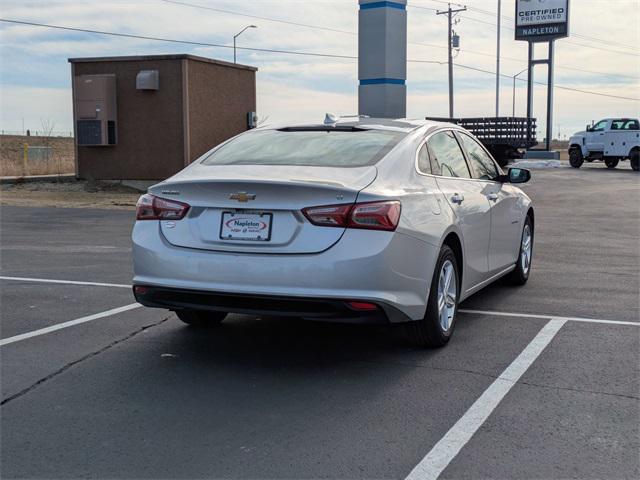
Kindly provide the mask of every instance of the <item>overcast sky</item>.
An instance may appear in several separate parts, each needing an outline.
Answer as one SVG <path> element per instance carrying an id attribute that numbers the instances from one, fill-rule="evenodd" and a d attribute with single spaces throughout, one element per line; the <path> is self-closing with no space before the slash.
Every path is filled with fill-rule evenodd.
<path id="1" fill-rule="evenodd" d="M 153 0 L 130 1 L 114 0 L 0 0 L 1 18 L 106 31 L 228 45 L 232 45 L 233 35 L 250 23 L 260 28 L 247 30 L 239 39 L 240 46 L 357 56 L 357 0 L 175 0 L 186 3 L 338 30 L 330 31 Z M 34 131 L 42 128 L 42 121 L 55 122 L 55 130 L 72 131 L 69 57 L 178 53 L 187 53 L 232 61 L 233 49 L 187 45 L 107 36 L 0 23 L 1 130 L 22 131 L 22 124 Z M 556 41 L 556 85 L 629 98 L 640 98 L 640 0 L 571 0 L 570 38 Z M 258 66 L 257 83 L 258 116 L 269 122 L 319 120 L 329 111 L 341 114 L 357 114 L 357 60 L 239 51 L 238 62 Z M 443 2 L 432 0 L 408 0 L 408 59 L 436 61 L 443 64 L 408 62 L 407 115 L 412 118 L 447 115 L 446 16 L 436 16 L 435 10 L 447 7 Z M 454 62 L 495 72 L 497 0 L 466 0 L 469 10 L 459 15 L 455 29 L 461 37 L 461 48 Z M 592 120 L 608 116 L 639 116 L 640 102 L 555 89 L 554 137 L 569 135 Z M 495 75 L 455 67 L 456 116 L 493 116 L 495 108 Z M 502 0 L 502 74 L 513 75 L 526 67 L 527 43 L 513 41 L 514 0 Z M 501 78 L 501 115 L 512 114 L 512 79 Z M 535 114 L 544 128 L 545 86 L 535 87 Z M 525 115 L 526 83 L 517 82 L 515 115 Z M 546 67 L 539 65 L 536 81 L 546 82 Z"/>

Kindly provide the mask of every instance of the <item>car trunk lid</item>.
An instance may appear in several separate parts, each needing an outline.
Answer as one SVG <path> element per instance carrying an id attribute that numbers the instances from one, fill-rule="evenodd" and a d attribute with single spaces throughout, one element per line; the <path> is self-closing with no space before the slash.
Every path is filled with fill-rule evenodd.
<path id="1" fill-rule="evenodd" d="M 374 166 L 345 168 L 331 167 L 244 165 L 212 166 L 194 165 L 168 180 L 152 187 L 149 192 L 157 196 L 186 203 L 191 206 L 184 219 L 177 221 L 160 221 L 160 228 L 168 243 L 179 247 L 240 253 L 300 254 L 321 252 L 334 245 L 344 233 L 343 228 L 317 226 L 310 223 L 300 211 L 305 207 L 356 202 L 358 192 L 373 182 L 378 172 Z"/>

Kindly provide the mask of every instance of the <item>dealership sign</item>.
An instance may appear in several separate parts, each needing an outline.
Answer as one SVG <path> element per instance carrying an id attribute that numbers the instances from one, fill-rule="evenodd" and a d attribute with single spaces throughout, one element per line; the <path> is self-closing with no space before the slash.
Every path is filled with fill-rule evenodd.
<path id="1" fill-rule="evenodd" d="M 516 13 L 515 40 L 525 40 L 533 42 L 547 41 L 568 36 L 569 0 L 516 0 Z"/>

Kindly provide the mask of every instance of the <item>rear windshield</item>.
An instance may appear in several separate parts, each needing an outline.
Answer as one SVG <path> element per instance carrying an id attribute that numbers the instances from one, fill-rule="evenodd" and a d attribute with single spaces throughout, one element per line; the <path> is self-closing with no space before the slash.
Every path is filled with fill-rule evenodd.
<path id="1" fill-rule="evenodd" d="M 357 167 L 375 164 L 401 140 L 406 134 L 402 132 L 379 130 L 258 130 L 238 136 L 211 154 L 201 162 L 206 165 L 288 165 L 342 167 Z"/>

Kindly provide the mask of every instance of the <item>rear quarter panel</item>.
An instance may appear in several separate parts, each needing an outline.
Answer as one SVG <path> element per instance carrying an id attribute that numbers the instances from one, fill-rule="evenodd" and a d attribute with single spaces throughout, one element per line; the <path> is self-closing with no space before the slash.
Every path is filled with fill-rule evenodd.
<path id="1" fill-rule="evenodd" d="M 378 174 L 375 180 L 358 194 L 358 201 L 368 201 L 380 198 L 401 200 L 402 210 L 400 221 L 396 232 L 405 235 L 409 235 L 433 246 L 440 246 L 445 231 L 452 222 L 453 217 L 433 176 L 419 174 L 415 167 L 416 152 L 424 136 L 424 130 L 412 134 L 393 150 L 387 157 L 377 164 Z"/>

